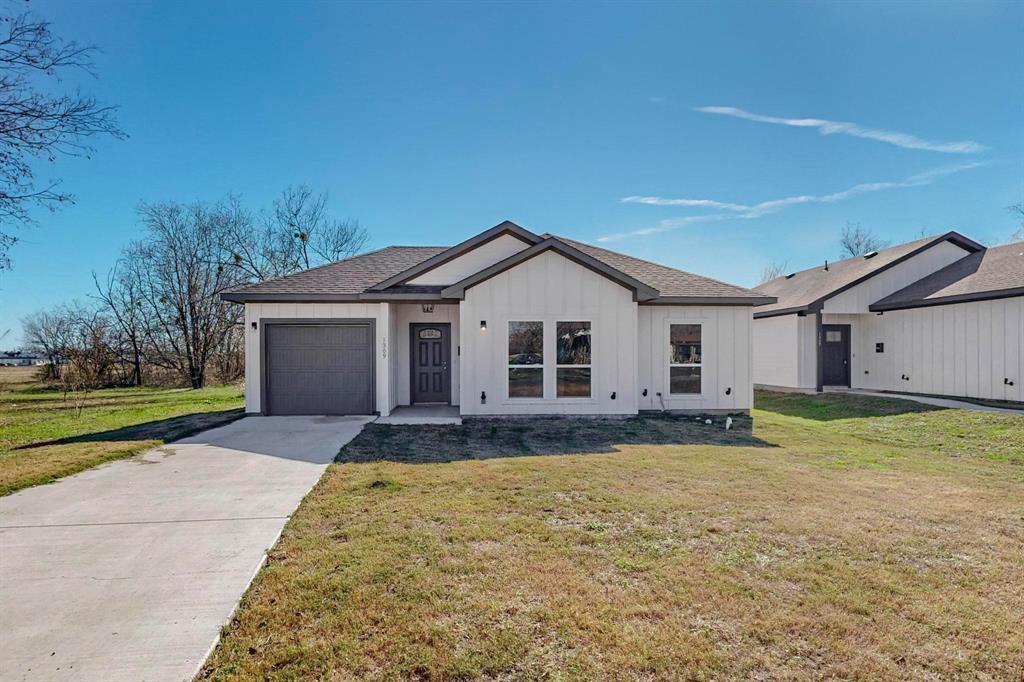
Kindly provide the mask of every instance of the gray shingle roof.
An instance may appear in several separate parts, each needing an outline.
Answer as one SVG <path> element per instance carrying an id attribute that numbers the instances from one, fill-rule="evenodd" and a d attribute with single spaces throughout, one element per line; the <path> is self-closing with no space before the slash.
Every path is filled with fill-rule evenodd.
<path id="1" fill-rule="evenodd" d="M 235 301 L 278 300 L 327 300 L 338 297 L 367 298 L 382 300 L 391 295 L 413 296 L 418 293 L 437 296 L 441 287 L 427 287 L 393 286 L 378 292 L 367 292 L 374 285 L 391 278 L 445 251 L 450 247 L 392 246 L 293 274 L 238 288 L 224 294 L 225 299 Z M 661 297 L 741 299 L 755 305 L 769 300 L 761 293 L 565 238 L 557 238 L 591 257 L 659 291 Z"/>
<path id="2" fill-rule="evenodd" d="M 776 303 L 759 307 L 754 315 L 760 317 L 783 311 L 795 312 L 805 310 L 823 300 L 942 241 L 950 241 L 971 251 L 981 250 L 982 246 L 954 231 L 940 235 L 932 236 L 880 250 L 870 258 L 861 256 L 828 263 L 828 271 L 824 266 L 824 261 L 816 267 L 797 272 L 791 276 L 780 277 L 755 287 L 754 291 L 778 298 Z"/>
<path id="3" fill-rule="evenodd" d="M 994 298 L 1012 295 L 1024 296 L 1024 242 L 1017 242 L 974 253 L 884 298 L 870 306 L 871 310 L 888 310 Z"/>
<path id="4" fill-rule="evenodd" d="M 327 295 L 358 295 L 374 284 L 403 271 L 445 250 L 443 246 L 391 246 L 285 276 L 235 289 L 229 292 L 229 300 L 244 300 L 253 294 L 262 295 L 287 294 L 320 296 Z"/>
<path id="5" fill-rule="evenodd" d="M 662 297 L 713 297 L 760 298 L 767 301 L 766 294 L 641 259 L 562 237 L 555 237 L 566 243 L 643 283 L 658 290 Z"/>

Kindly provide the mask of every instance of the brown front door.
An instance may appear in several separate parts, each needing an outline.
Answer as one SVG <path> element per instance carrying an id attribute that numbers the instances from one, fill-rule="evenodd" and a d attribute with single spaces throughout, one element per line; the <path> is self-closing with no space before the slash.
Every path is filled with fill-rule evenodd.
<path id="1" fill-rule="evenodd" d="M 842 325 L 822 324 L 822 359 L 823 365 L 822 384 L 826 386 L 850 386 L 850 325 Z"/>
<path id="2" fill-rule="evenodd" d="M 411 383 L 410 387 L 412 403 L 450 403 L 451 381 L 450 324 L 423 324 L 410 324 L 411 340 Z"/>

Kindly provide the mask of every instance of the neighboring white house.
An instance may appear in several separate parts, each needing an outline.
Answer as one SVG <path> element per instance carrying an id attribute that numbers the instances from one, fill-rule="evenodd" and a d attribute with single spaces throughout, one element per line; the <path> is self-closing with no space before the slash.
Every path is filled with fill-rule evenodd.
<path id="1" fill-rule="evenodd" d="M 456 404 L 463 415 L 587 414 L 628 415 L 643 410 L 729 412 L 750 410 L 752 402 L 752 306 L 775 302 L 770 296 L 563 238 L 535 234 L 507 221 L 454 247 L 391 247 L 228 292 L 222 298 L 246 304 L 246 412 L 266 414 L 388 414 L 399 405 Z"/>
<path id="2" fill-rule="evenodd" d="M 924 394 L 1024 401 L 1024 242 L 987 248 L 954 231 L 780 277 L 754 289 L 779 299 L 754 313 L 754 382 L 760 386 L 817 392 L 829 386 Z"/>

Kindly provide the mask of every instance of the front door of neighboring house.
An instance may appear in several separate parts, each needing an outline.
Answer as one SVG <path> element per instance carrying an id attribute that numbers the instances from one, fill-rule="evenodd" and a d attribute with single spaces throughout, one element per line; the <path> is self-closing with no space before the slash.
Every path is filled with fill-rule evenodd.
<path id="1" fill-rule="evenodd" d="M 451 391 L 451 324 L 423 324 L 410 324 L 411 342 L 411 372 L 410 383 L 411 403 L 450 403 Z"/>
<path id="2" fill-rule="evenodd" d="M 851 382 L 850 349 L 850 325 L 822 324 L 822 384 L 826 386 L 841 386 L 850 387 Z"/>

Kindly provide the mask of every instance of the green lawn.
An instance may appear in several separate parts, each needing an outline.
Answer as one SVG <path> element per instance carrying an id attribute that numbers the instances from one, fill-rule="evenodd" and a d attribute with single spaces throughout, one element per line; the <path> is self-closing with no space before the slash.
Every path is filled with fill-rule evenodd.
<path id="1" fill-rule="evenodd" d="M 111 460 L 127 457 L 154 446 L 241 417 L 242 393 L 238 386 L 213 387 L 200 390 L 151 388 L 117 388 L 91 392 L 81 404 L 57 391 L 44 389 L 34 382 L 22 368 L 0 369 L 0 496 L 25 487 L 46 483 Z"/>
<path id="2" fill-rule="evenodd" d="M 292 518 L 200 677 L 218 680 L 411 680 L 900 679 L 1012 679 L 1024 671 L 1024 582 L 1024 418 L 935 408 L 904 401 L 835 395 L 811 397 L 759 393 L 752 424 L 738 419 L 734 429 L 660 417 L 614 422 L 584 420 L 469 422 L 463 427 L 369 427 L 343 451 Z"/>

